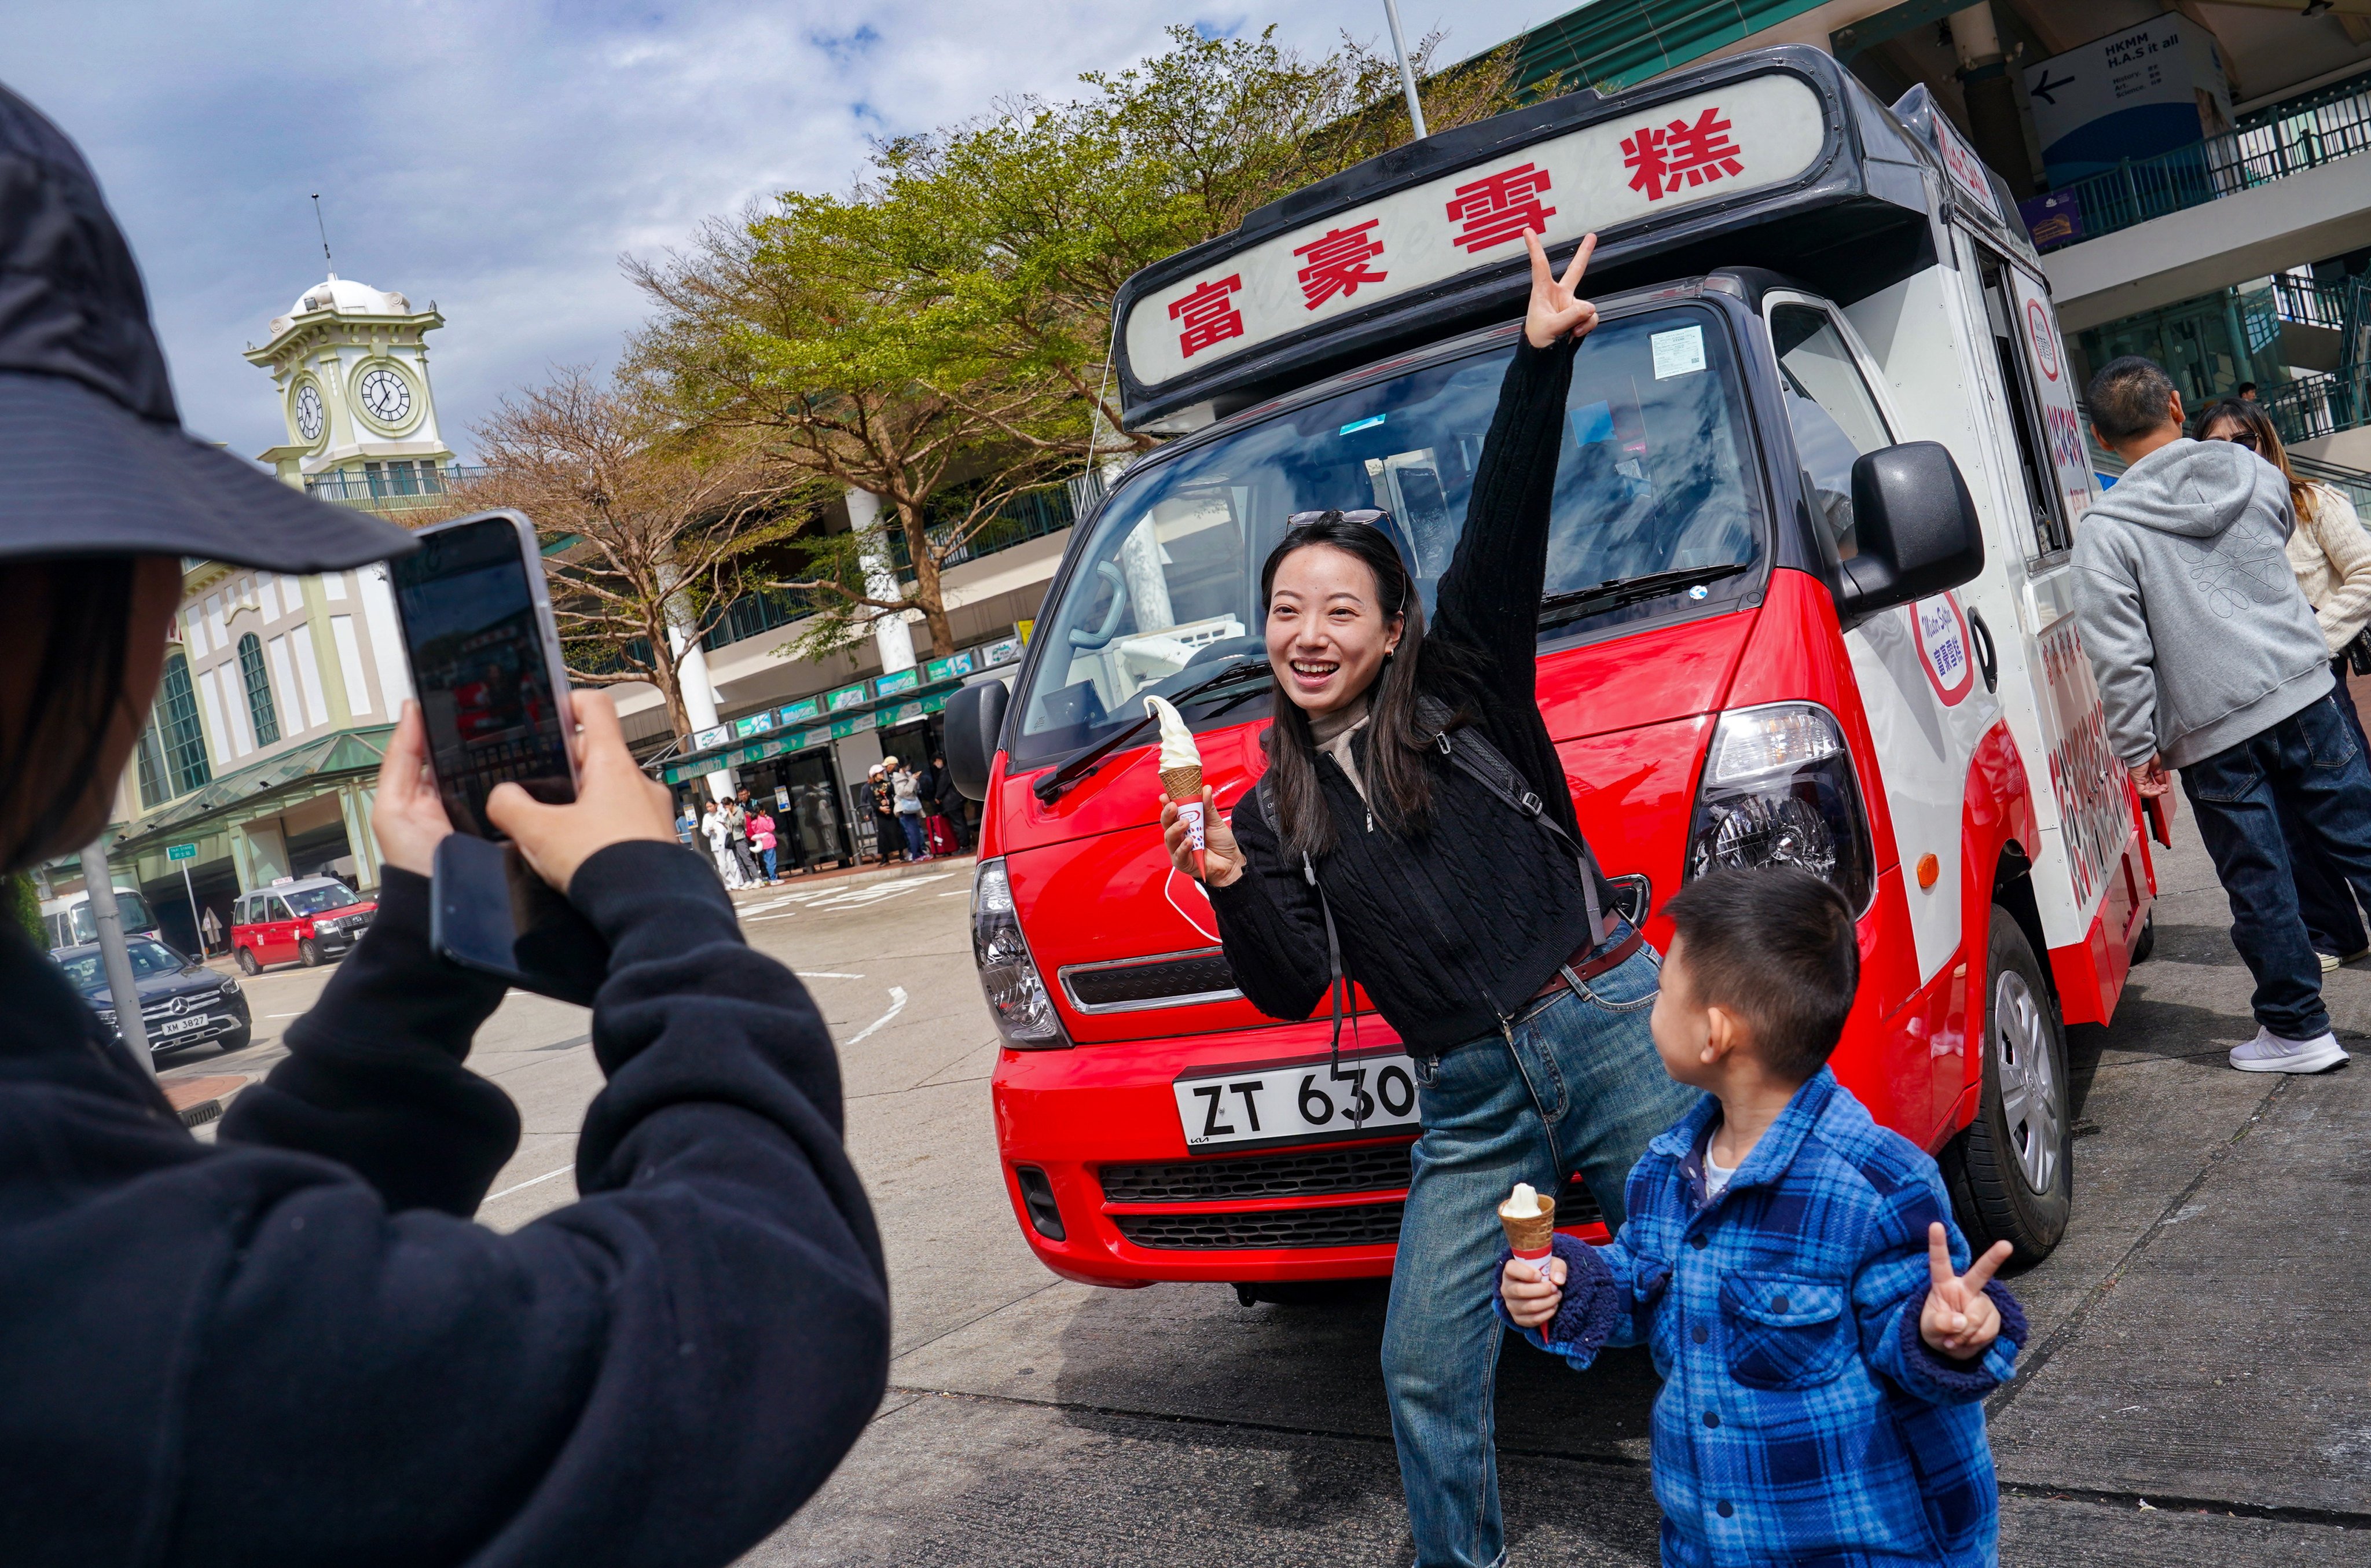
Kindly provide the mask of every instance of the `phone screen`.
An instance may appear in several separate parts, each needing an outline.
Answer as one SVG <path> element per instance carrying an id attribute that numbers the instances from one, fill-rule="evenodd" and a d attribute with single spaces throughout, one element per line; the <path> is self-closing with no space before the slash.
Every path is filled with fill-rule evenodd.
<path id="1" fill-rule="evenodd" d="M 419 549 L 393 562 L 393 582 L 412 674 L 425 723 L 431 763 L 449 819 L 457 830 L 483 838 L 502 837 L 483 814 L 487 795 L 502 781 L 516 781 L 538 801 L 562 804 L 574 798 L 562 693 L 556 686 L 553 653 L 529 572 L 532 536 L 509 516 L 497 514 L 422 532 Z"/>

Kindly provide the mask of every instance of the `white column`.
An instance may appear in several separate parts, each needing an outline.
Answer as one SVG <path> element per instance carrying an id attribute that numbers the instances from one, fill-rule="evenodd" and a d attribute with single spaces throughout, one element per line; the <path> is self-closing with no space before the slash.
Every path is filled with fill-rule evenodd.
<path id="1" fill-rule="evenodd" d="M 710 677 L 703 647 L 693 633 L 696 623 L 685 595 L 672 592 L 666 603 L 669 647 L 677 663 L 677 679 L 688 720 L 694 734 L 718 725 L 718 694 Z M 712 799 L 722 801 L 731 798 L 734 786 L 730 768 L 720 768 L 703 776 Z"/>
<path id="2" fill-rule="evenodd" d="M 852 528 L 865 544 L 861 558 L 868 594 L 878 599 L 901 598 L 900 586 L 887 553 L 885 535 L 881 530 L 879 496 L 852 487 L 845 494 Z M 885 674 L 912 668 L 917 663 L 909 627 L 902 612 L 877 612 L 871 625 Z"/>

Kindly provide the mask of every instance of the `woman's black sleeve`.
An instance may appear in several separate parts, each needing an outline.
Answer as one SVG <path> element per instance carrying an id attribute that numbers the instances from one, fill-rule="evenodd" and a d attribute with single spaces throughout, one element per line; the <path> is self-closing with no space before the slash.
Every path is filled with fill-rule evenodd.
<path id="1" fill-rule="evenodd" d="M 882 1248 L 864 1193 L 842 1147 L 840 1087 L 833 1044 L 805 990 L 784 966 L 748 949 L 714 874 L 676 845 L 638 842 L 607 847 L 584 863 L 569 894 L 611 946 L 611 964 L 592 1012 L 593 1049 L 609 1081 L 588 1110 L 574 1157 L 580 1198 L 509 1234 L 427 1207 L 390 1215 L 378 1192 L 324 1160 L 226 1147 L 209 1171 L 225 1195 L 244 1193 L 242 1229 L 212 1277 L 201 1329 L 179 1355 L 179 1496 L 161 1506 L 172 1538 L 157 1558 L 193 1565 L 254 1562 L 723 1564 L 738 1560 L 819 1486 L 874 1412 L 886 1378 L 889 1317 Z"/>
<path id="2" fill-rule="evenodd" d="M 516 1147 L 521 1124 L 505 1092 L 463 1066 L 476 1030 L 503 1000 L 503 983 L 440 961 L 430 947 L 430 882 L 422 876 L 386 867 L 373 925 L 330 978 L 318 1002 L 286 1031 L 290 1055 L 235 1101 L 221 1124 L 218 1139 L 315 1154 L 341 1163 L 375 1187 L 389 1212 L 425 1206 L 468 1217 Z"/>
<path id="3" fill-rule="evenodd" d="M 1532 700 L 1536 686 L 1537 617 L 1544 583 L 1556 467 L 1576 345 L 1568 338 L 1543 351 L 1519 338 L 1479 461 L 1459 543 L 1439 587 L 1430 634 L 1461 644 L 1487 661 L 1486 682 L 1509 699 Z"/>
<path id="4" fill-rule="evenodd" d="M 1256 790 L 1244 795 L 1230 815 L 1231 826 L 1246 859 L 1243 872 L 1232 884 L 1208 889 L 1227 960 L 1244 996 L 1264 1014 L 1295 1022 L 1309 1017 L 1322 1001 L 1333 975 L 1322 912 L 1297 857 L 1288 857 L 1261 809 Z"/>

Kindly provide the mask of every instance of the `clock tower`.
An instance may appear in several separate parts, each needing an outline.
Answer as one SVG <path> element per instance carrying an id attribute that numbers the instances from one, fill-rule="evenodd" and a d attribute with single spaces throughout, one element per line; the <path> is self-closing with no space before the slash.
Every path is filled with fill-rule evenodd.
<path id="1" fill-rule="evenodd" d="M 455 459 L 438 429 L 429 377 L 425 334 L 445 323 L 433 302 L 425 311 L 415 310 L 406 297 L 331 274 L 271 322 L 269 341 L 244 353 L 249 363 L 271 373 L 283 404 L 289 441 L 258 455 L 289 482 L 339 500 L 411 496 L 443 489 L 434 476 Z"/>

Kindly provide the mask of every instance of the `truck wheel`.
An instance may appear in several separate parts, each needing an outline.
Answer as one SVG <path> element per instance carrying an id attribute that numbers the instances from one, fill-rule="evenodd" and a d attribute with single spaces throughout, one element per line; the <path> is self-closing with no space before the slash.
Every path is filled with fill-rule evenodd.
<path id="1" fill-rule="evenodd" d="M 236 958 L 237 965 L 244 974 L 251 977 L 259 973 L 260 967 L 251 950 L 241 946 L 237 951 Z"/>
<path id="2" fill-rule="evenodd" d="M 306 967 L 317 967 L 323 962 L 321 951 L 312 938 L 301 939 L 298 944 L 298 953 L 300 963 Z"/>
<path id="3" fill-rule="evenodd" d="M 2154 926 L 2154 912 L 2145 917 L 2143 928 L 2132 948 L 2129 959 L 2130 963 L 2136 964 L 2146 962 L 2153 952 L 2156 940 Z"/>
<path id="4" fill-rule="evenodd" d="M 2019 1263 L 2037 1262 L 2053 1250 L 2064 1233 L 2071 1206 L 2073 1128 L 2063 1027 L 2042 969 L 2022 929 L 2006 909 L 1993 907 L 1985 973 L 1988 986 L 1983 1025 L 1982 1095 L 1975 1120 L 1945 1148 L 1942 1164 L 1960 1223 L 1977 1253 L 1997 1240 L 2008 1240 Z"/>

